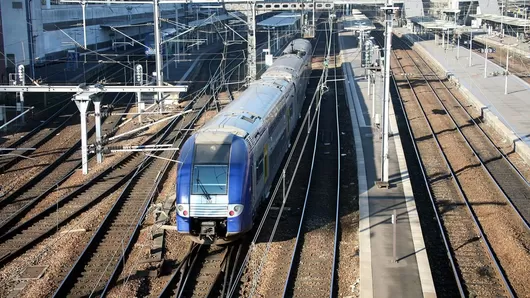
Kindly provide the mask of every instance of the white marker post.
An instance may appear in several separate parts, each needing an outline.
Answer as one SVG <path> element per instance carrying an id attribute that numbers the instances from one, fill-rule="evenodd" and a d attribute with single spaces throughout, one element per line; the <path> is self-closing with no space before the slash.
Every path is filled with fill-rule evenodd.
<path id="1" fill-rule="evenodd" d="M 398 262 L 397 255 L 396 243 L 397 225 L 397 212 L 395 208 L 393 211 L 392 219 L 391 217 L 393 228 L 393 262 L 396 263 Z"/>

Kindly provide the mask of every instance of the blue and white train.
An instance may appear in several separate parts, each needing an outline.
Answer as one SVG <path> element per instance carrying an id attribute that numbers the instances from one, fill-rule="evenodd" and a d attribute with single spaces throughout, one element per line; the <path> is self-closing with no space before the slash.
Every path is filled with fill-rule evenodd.
<path id="1" fill-rule="evenodd" d="M 256 211 L 269 192 L 273 180 L 288 149 L 290 139 L 301 113 L 308 81 L 311 71 L 312 46 L 308 40 L 297 39 L 287 46 L 286 50 L 264 73 L 259 80 L 249 85 L 239 98 L 226 107 L 187 140 L 180 150 L 176 190 L 177 228 L 180 233 L 188 234 L 195 242 L 202 243 L 222 244 L 233 241 L 251 229 Z"/>

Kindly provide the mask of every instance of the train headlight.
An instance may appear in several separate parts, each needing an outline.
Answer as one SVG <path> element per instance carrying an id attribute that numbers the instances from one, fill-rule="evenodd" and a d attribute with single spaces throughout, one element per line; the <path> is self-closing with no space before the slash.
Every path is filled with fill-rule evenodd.
<path id="1" fill-rule="evenodd" d="M 244 208 L 244 206 L 240 204 L 229 204 L 228 209 L 228 218 L 235 217 L 239 216 L 242 212 Z"/>
<path id="2" fill-rule="evenodd" d="M 189 204 L 178 204 L 177 207 L 177 212 L 179 216 L 184 217 L 189 217 Z"/>

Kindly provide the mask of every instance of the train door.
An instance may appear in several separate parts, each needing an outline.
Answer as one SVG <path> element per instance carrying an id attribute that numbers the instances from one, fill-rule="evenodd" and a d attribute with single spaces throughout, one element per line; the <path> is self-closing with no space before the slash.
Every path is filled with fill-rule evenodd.
<path id="1" fill-rule="evenodd" d="M 291 100 L 288 106 L 287 111 L 287 132 L 291 133 L 291 118 L 293 113 L 292 108 L 293 110 L 293 101 Z"/>
<path id="2" fill-rule="evenodd" d="M 268 139 L 268 135 L 265 133 L 261 138 L 261 139 L 256 145 L 254 153 L 254 183 L 255 187 L 254 190 L 255 200 L 253 200 L 253 209 L 257 208 L 262 199 L 266 198 L 267 179 L 269 175 L 269 165 L 268 146 L 266 143 Z"/>
<path id="3" fill-rule="evenodd" d="M 269 175 L 269 159 L 268 150 L 268 146 L 267 142 L 264 146 L 263 152 L 264 158 L 264 181 L 268 181 Z"/>

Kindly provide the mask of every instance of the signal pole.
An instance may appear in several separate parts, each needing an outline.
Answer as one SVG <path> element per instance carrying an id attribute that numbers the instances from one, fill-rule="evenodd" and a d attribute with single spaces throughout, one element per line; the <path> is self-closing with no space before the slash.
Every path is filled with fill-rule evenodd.
<path id="1" fill-rule="evenodd" d="M 159 1 L 161 0 L 154 0 L 153 3 L 154 27 L 155 52 L 156 76 L 156 85 L 161 87 L 163 82 L 161 69 L 162 69 L 162 58 L 160 48 L 161 44 L 160 35 L 160 29 L 159 16 L 160 12 Z M 160 112 L 163 112 L 163 104 L 162 93 L 158 91 L 158 103 Z"/>

